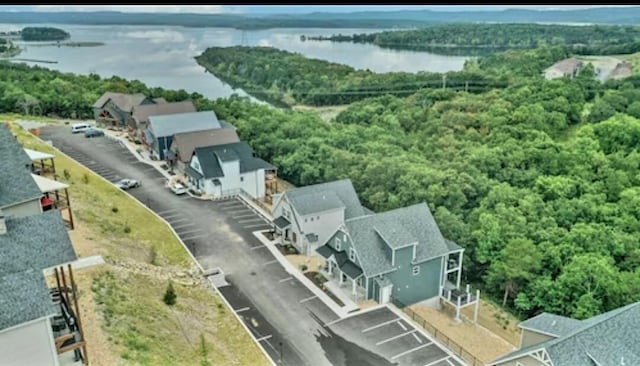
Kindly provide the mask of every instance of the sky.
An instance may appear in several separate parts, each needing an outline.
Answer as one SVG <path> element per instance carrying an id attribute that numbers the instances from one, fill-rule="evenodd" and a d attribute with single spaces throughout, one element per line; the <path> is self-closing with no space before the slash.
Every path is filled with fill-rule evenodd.
<path id="1" fill-rule="evenodd" d="M 525 5 L 521 6 L 511 5 L 476 6 L 470 5 L 449 6 L 443 5 L 398 5 L 367 5 L 363 6 L 357 5 L 313 5 L 309 6 L 305 5 L 296 6 L 290 5 L 251 5 L 247 6 L 231 5 L 190 5 L 186 6 L 176 5 L 45 5 L 27 5 L 17 6 L 0 6 L 0 11 L 106 11 L 139 12 L 188 13 L 205 13 L 209 14 L 224 13 L 237 13 L 253 15 L 266 14 L 294 14 L 317 12 L 339 12 L 372 11 L 421 10 L 450 11 L 497 11 L 509 8 L 547 10 L 564 10 L 581 9 L 593 7 L 606 7 L 607 5 L 590 6 L 586 5 Z M 610 5 L 617 7 L 621 5 Z"/>

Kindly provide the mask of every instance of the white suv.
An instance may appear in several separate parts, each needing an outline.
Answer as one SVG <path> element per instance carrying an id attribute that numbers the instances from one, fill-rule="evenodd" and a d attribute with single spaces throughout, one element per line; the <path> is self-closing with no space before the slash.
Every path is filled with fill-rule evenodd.
<path id="1" fill-rule="evenodd" d="M 172 185 L 171 184 L 170 188 L 173 193 L 177 195 L 187 194 L 187 188 L 181 184 L 180 183 L 176 183 Z"/>

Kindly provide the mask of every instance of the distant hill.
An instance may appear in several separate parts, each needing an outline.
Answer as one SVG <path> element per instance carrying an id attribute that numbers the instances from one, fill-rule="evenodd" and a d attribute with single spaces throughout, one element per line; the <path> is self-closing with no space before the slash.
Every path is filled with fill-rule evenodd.
<path id="1" fill-rule="evenodd" d="M 409 10 L 382 12 L 324 13 L 319 12 L 307 14 L 248 16 L 236 14 L 187 14 L 149 13 L 95 12 L 0 12 L 0 23 L 31 23 L 105 25 L 173 25 L 191 27 L 223 27 L 243 29 L 292 28 L 404 28 L 446 23 L 498 22 L 519 23 L 585 23 L 608 24 L 635 24 L 640 17 L 640 7 L 609 8 L 573 9 L 569 10 L 538 10 L 510 9 L 498 11 L 473 11 L 447 12 L 428 10 Z"/>

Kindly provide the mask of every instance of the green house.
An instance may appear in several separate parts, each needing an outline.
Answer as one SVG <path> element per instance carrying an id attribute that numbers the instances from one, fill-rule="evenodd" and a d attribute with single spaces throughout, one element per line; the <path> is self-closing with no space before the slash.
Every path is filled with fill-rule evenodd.
<path id="1" fill-rule="evenodd" d="M 462 262 L 463 248 L 443 237 L 426 203 L 422 203 L 390 211 L 349 219 L 320 247 L 316 251 L 327 259 L 326 274 L 341 287 L 350 286 L 352 295 L 358 300 L 374 300 L 382 304 L 392 302 L 401 307 L 432 298 L 444 298 L 455 304 L 457 295 L 465 305 L 475 300 L 468 292 L 459 291 Z"/>

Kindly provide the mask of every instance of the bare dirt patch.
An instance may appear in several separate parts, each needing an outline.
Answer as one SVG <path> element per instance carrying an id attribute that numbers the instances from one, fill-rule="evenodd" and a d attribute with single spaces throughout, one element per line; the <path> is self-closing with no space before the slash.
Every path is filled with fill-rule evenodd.
<path id="1" fill-rule="evenodd" d="M 302 272 L 312 271 L 316 271 L 319 269 L 324 267 L 327 261 L 323 258 L 318 256 L 307 256 L 297 254 L 299 255 L 286 255 L 286 259 L 291 263 L 297 268 L 301 270 L 303 265 L 307 268 Z"/>

